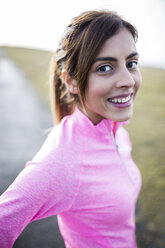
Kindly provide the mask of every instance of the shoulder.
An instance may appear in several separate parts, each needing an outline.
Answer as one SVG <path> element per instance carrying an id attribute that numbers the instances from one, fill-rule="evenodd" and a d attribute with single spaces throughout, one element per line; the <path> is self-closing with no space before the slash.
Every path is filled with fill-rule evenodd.
<path id="1" fill-rule="evenodd" d="M 40 169 L 44 171 L 48 171 L 48 172 L 60 177 L 67 177 L 72 179 L 75 174 L 79 174 L 81 168 L 82 160 L 83 139 L 83 135 L 81 135 L 77 129 L 76 124 L 73 120 L 71 116 L 66 116 L 61 122 L 61 123 L 55 126 L 48 135 L 44 143 L 41 148 L 31 161 L 30 161 L 25 165 L 27 166 L 31 165 L 36 166 Z"/>

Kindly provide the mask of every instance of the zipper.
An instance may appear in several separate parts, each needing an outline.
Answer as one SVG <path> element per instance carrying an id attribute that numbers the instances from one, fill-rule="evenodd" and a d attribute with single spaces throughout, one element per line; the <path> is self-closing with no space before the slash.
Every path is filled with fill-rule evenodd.
<path id="1" fill-rule="evenodd" d="M 134 185 L 135 183 L 130 174 L 127 167 L 124 159 L 120 151 L 119 146 L 116 142 L 114 135 L 113 130 L 111 130 L 111 134 L 112 140 L 116 148 L 122 163 L 125 169 L 132 184 Z"/>

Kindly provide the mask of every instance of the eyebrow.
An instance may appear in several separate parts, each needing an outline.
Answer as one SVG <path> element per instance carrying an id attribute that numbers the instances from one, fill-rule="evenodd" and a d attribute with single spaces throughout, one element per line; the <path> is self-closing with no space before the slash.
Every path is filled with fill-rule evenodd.
<path id="1" fill-rule="evenodd" d="M 106 57 L 99 57 L 94 60 L 94 63 L 98 61 L 112 61 L 117 62 L 117 59 L 113 57 L 108 56 Z M 136 52 L 134 52 L 132 53 L 126 57 L 126 59 L 130 59 L 131 58 L 140 55 Z"/>

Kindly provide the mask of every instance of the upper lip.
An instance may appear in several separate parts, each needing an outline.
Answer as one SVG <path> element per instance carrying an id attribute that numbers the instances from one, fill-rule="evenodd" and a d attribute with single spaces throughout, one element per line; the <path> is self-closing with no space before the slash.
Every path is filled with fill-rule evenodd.
<path id="1" fill-rule="evenodd" d="M 123 94 L 110 97 L 107 99 L 118 98 L 125 98 L 133 94 L 133 92 L 129 92 L 131 93 L 127 93 Z"/>

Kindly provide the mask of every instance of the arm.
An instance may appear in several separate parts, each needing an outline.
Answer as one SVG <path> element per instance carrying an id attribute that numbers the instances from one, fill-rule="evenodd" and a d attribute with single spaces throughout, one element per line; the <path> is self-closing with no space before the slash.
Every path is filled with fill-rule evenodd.
<path id="1" fill-rule="evenodd" d="M 3 248 L 11 247 L 16 239 L 23 230 L 31 221 L 46 217 L 54 214 L 54 210 L 50 211 L 51 206 L 53 203 L 52 198 L 54 193 L 52 190 L 55 186 L 57 189 L 54 176 L 49 174 L 48 171 L 43 168 L 38 164 L 34 164 L 26 167 L 20 174 L 13 183 L 7 190 L 0 198 L 0 247 Z M 58 196 L 56 196 L 56 201 L 58 201 Z"/>
<path id="2" fill-rule="evenodd" d="M 62 212 L 67 211 L 71 208 L 79 182 L 81 156 L 80 153 L 75 151 L 78 146 L 73 146 L 64 134 L 69 132 L 62 129 L 59 130 L 57 126 L 49 135 L 40 150 L 33 159 L 32 161 L 28 162 L 24 170 L 20 173 L 16 179 L 0 198 L 0 248 L 8 248 L 12 247 L 16 239 L 27 225 L 31 222 L 39 219 L 48 217 Z"/>
<path id="3" fill-rule="evenodd" d="M 71 185 L 70 180 L 69 173 L 64 171 L 61 165 L 52 166 L 52 164 L 41 163 L 35 162 L 29 162 L 27 167 L 22 171 L 13 183 L 0 198 L 0 248 L 7 248 L 12 247 L 15 241 L 21 233 L 26 226 L 31 222 L 39 219 L 48 217 L 64 211 L 67 211 L 70 207 L 76 190 L 77 182 L 72 182 L 72 186 L 70 187 L 67 185 Z"/>

